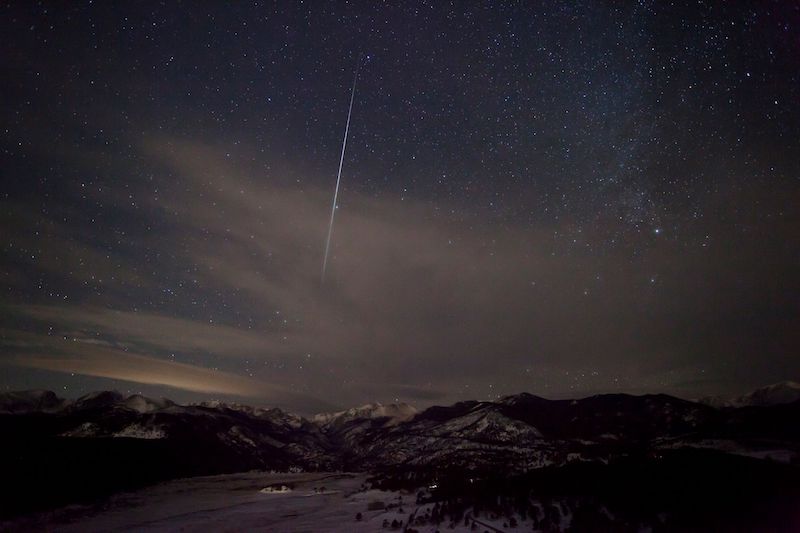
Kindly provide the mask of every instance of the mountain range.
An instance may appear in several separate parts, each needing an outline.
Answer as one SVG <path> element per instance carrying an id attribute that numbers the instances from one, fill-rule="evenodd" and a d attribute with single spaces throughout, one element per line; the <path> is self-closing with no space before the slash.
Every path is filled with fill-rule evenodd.
<path id="1" fill-rule="evenodd" d="M 357 408 L 305 418 L 276 408 L 261 408 L 215 401 L 181 406 L 173 401 L 107 391 L 90 394 L 74 400 L 64 400 L 48 390 L 0 393 L 0 428 L 4 450 L 0 454 L 0 468 L 6 477 L 0 517 L 76 501 L 89 501 L 116 491 L 174 478 L 255 470 L 402 471 L 411 476 L 435 476 L 437 472 L 457 471 L 478 474 L 492 472 L 523 474 L 542 467 L 584 462 L 607 462 L 613 458 L 635 454 L 658 455 L 674 449 L 701 448 L 795 464 L 800 456 L 800 399 L 785 391 L 797 391 L 797 383 L 774 385 L 731 402 L 689 401 L 666 395 L 607 394 L 572 400 L 550 400 L 524 393 L 492 401 L 470 401 L 418 410 L 406 404 L 370 404 Z M 78 478 L 84 489 L 75 491 Z"/>
<path id="2" fill-rule="evenodd" d="M 729 407 L 762 406 L 776 405 L 790 403 L 800 400 L 800 383 L 792 381 L 784 381 L 759 388 L 744 395 L 734 397 L 712 396 L 706 397 L 699 400 L 702 403 L 721 408 Z"/>

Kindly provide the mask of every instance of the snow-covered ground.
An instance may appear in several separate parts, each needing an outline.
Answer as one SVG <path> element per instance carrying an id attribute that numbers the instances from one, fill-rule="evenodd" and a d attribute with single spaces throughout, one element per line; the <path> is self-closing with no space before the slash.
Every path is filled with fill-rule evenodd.
<path id="1" fill-rule="evenodd" d="M 254 472 L 248 473 L 177 480 L 139 491 L 117 495 L 99 508 L 74 506 L 9 524 L 0 524 L 0 530 L 21 531 L 43 530 L 65 532 L 148 531 L 267 531 L 300 532 L 339 531 L 358 532 L 392 531 L 383 527 L 384 521 L 406 521 L 412 511 L 422 517 L 433 505 L 415 505 L 415 494 L 361 489 L 367 474 L 307 473 L 295 474 Z M 485 516 L 480 518 L 481 529 L 503 529 L 503 518 L 493 520 Z M 420 531 L 436 531 L 436 526 L 414 526 Z M 462 522 L 452 531 L 470 531 Z M 516 530 L 530 530 L 530 525 L 521 523 Z M 355 519 L 360 512 L 361 520 Z"/>

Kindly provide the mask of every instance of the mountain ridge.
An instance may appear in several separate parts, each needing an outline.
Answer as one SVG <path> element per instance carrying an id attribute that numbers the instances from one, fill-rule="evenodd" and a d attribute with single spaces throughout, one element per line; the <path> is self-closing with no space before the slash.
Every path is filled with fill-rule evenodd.
<path id="1" fill-rule="evenodd" d="M 6 452 L 0 455 L 0 469 L 8 474 L 9 486 L 28 486 L 32 494 L 46 486 L 54 502 L 70 502 L 71 479 L 87 479 L 89 497 L 176 478 L 260 470 L 289 472 L 308 471 L 394 472 L 409 479 L 426 479 L 452 470 L 478 476 L 501 472 L 518 476 L 546 467 L 558 467 L 576 463 L 607 463 L 618 458 L 643 455 L 655 457 L 674 450 L 697 449 L 793 464 L 800 463 L 800 401 L 774 405 L 719 408 L 666 395 L 605 394 L 570 400 L 550 400 L 527 393 L 507 396 L 494 401 L 461 401 L 448 406 L 433 406 L 419 411 L 405 404 L 370 404 L 308 419 L 279 409 L 213 401 L 182 405 L 168 400 L 104 391 L 65 401 L 49 391 L 0 393 L 0 427 Z M 13 501 L 26 502 L 22 491 Z"/>
<path id="2" fill-rule="evenodd" d="M 757 406 L 768 406 L 791 403 L 800 400 L 800 383 L 790 380 L 775 383 L 758 388 L 748 393 L 738 396 L 729 397 L 721 396 L 713 396 L 703 397 L 697 401 L 719 408 L 734 407 Z"/>

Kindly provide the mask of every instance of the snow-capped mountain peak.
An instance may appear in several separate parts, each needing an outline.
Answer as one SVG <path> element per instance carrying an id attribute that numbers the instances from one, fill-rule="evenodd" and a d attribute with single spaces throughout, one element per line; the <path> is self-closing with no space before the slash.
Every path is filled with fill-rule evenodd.
<path id="1" fill-rule="evenodd" d="M 68 406 L 72 410 L 95 409 L 101 409 L 122 404 L 126 398 L 122 394 L 117 391 L 96 391 L 85 395 L 77 399 Z"/>
<path id="2" fill-rule="evenodd" d="M 135 393 L 124 400 L 123 405 L 129 409 L 133 410 L 140 413 L 147 413 L 156 411 L 175 405 L 172 401 L 164 398 L 158 399 L 149 398 Z"/>
<path id="3" fill-rule="evenodd" d="M 800 400 L 800 383 L 792 381 L 785 381 L 763 387 L 737 399 L 738 405 L 774 405 L 788 403 Z"/>
<path id="4" fill-rule="evenodd" d="M 8 392 L 0 395 L 0 413 L 52 412 L 59 410 L 65 405 L 66 401 L 56 396 L 52 391 L 42 390 L 26 390 L 28 391 Z"/>
<path id="5" fill-rule="evenodd" d="M 217 400 L 211 400 L 198 403 L 193 405 L 207 409 L 220 410 L 229 410 L 245 414 L 252 417 L 284 424 L 291 427 L 298 428 L 307 422 L 301 417 L 295 414 L 284 411 L 278 408 L 272 408 L 256 407 L 233 402 L 234 403 L 228 403 Z"/>
<path id="6" fill-rule="evenodd" d="M 716 407 L 735 407 L 758 406 L 767 406 L 791 403 L 800 400 L 800 383 L 792 381 L 784 381 L 762 387 L 742 396 L 731 398 L 717 397 L 707 397 L 700 400 L 703 403 Z"/>
<path id="7" fill-rule="evenodd" d="M 409 420 L 417 414 L 417 409 L 412 406 L 405 403 L 391 404 L 383 404 L 375 402 L 342 411 L 331 413 L 323 413 L 315 415 L 311 420 L 321 426 L 337 426 L 356 419 L 366 419 L 389 418 L 388 424 L 395 424 Z"/>

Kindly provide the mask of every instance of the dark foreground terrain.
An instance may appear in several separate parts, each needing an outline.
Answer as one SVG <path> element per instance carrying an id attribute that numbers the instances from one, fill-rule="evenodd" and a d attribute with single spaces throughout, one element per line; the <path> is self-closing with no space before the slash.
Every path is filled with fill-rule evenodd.
<path id="1" fill-rule="evenodd" d="M 800 531 L 800 472 L 797 467 L 708 450 L 685 449 L 670 451 L 656 457 L 645 455 L 616 458 L 607 464 L 592 462 L 579 462 L 537 469 L 519 476 L 488 475 L 478 478 L 465 478 L 461 472 L 439 473 L 429 486 L 437 487 L 418 494 L 417 502 L 434 502 L 439 506 L 434 526 L 445 526 L 462 522 L 468 517 L 480 520 L 481 516 L 494 520 L 505 517 L 504 525 L 528 520 L 536 531 L 640 531 L 650 528 L 655 531 Z M 403 488 L 410 491 L 419 486 L 420 476 L 409 482 L 405 476 L 394 473 L 371 478 L 372 486 L 397 490 Z M 420 523 L 428 526 L 429 519 Z"/>
<path id="2" fill-rule="evenodd" d="M 303 472 L 349 471 L 369 473 L 349 494 L 363 494 L 332 501 L 327 510 L 343 504 L 341 514 L 364 530 L 377 527 L 424 531 L 451 528 L 474 530 L 511 529 L 553 531 L 687 530 L 800 531 L 800 402 L 715 407 L 663 395 L 605 395 L 576 400 L 552 401 L 522 393 L 496 402 L 463 402 L 447 407 L 433 407 L 418 413 L 408 406 L 371 406 L 307 419 L 273 409 L 221 404 L 177 405 L 172 402 L 106 392 L 67 402 L 48 392 L 8 393 L 0 397 L 0 430 L 2 434 L 0 516 L 7 528 L 20 528 L 36 514 L 74 503 L 101 510 L 115 493 L 145 488 L 165 480 L 250 471 Z M 389 511 L 375 503 L 369 509 L 369 491 L 393 492 L 406 500 Z M 269 499 L 247 505 L 273 505 Z"/>

